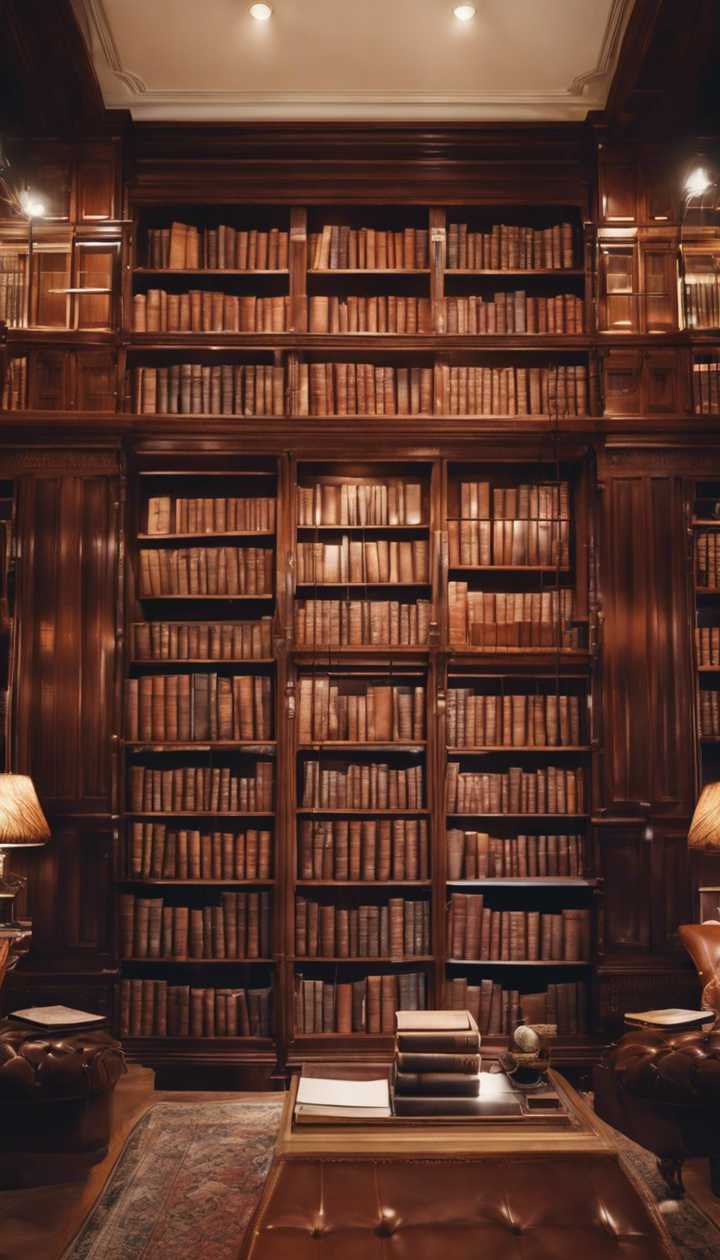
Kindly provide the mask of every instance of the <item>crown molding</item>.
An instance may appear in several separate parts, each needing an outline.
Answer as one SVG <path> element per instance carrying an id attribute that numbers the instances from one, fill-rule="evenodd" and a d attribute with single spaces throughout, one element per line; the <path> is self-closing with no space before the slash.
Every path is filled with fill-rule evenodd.
<path id="1" fill-rule="evenodd" d="M 596 65 L 574 78 L 569 88 L 537 93 L 430 93 L 366 91 L 291 91 L 189 90 L 153 89 L 137 73 L 123 65 L 103 0 L 71 0 L 96 63 L 103 61 L 116 80 L 117 90 L 104 92 L 107 109 L 128 108 L 135 121 L 235 122 L 296 120 L 301 121 L 443 121 L 447 122 L 538 121 L 583 121 L 591 110 L 603 109 L 623 38 L 635 0 L 613 0 Z"/>

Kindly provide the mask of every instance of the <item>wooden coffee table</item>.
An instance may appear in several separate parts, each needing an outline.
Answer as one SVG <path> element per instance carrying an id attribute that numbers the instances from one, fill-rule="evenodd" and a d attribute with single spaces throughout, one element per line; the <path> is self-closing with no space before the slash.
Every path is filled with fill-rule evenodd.
<path id="1" fill-rule="evenodd" d="M 519 1247 L 526 1231 L 537 1231 L 538 1254 L 608 1260 L 632 1236 L 633 1260 L 677 1256 L 651 1195 L 621 1164 L 616 1146 L 591 1109 L 562 1076 L 552 1071 L 548 1078 L 563 1104 L 557 1114 L 434 1118 L 393 1117 L 367 1121 L 323 1120 L 316 1124 L 292 1122 L 299 1078 L 294 1078 L 286 1100 L 272 1167 L 240 1253 L 242 1260 L 326 1260 L 388 1260 L 393 1254 L 454 1260 L 480 1255 L 486 1260 L 537 1254 Z M 327 1064 L 312 1067 L 313 1075 L 365 1080 L 382 1072 Z M 481 1097 L 508 1085 L 482 1072 Z M 391 1236 L 408 1231 L 399 1248 L 383 1249 Z"/>

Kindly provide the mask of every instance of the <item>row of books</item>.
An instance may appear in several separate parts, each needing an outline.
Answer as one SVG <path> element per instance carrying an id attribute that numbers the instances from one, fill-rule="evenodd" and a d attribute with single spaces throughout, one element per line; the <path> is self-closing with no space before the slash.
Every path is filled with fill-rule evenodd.
<path id="1" fill-rule="evenodd" d="M 696 638 L 697 661 L 699 666 L 720 666 L 720 625 L 698 627 L 695 632 Z"/>
<path id="2" fill-rule="evenodd" d="M 425 735 L 425 688 L 421 685 L 411 686 L 352 681 L 346 684 L 333 680 L 326 674 L 300 676 L 297 731 L 299 744 L 327 741 L 379 742 L 423 740 Z"/>
<path id="3" fill-rule="evenodd" d="M 273 807 L 273 762 L 257 760 L 249 773 L 243 774 L 227 766 L 183 765 L 160 769 L 142 764 L 131 764 L 129 768 L 129 794 L 131 811 L 136 813 L 157 812 L 203 812 L 207 813 L 270 812 Z"/>
<path id="4" fill-rule="evenodd" d="M 294 1020 L 296 1033 L 302 1035 L 321 1033 L 360 1033 L 393 1035 L 395 1028 L 395 1013 L 397 1009 L 408 1010 L 426 1009 L 427 1003 L 427 988 L 425 972 L 409 972 L 400 974 L 375 974 L 349 982 L 334 983 L 321 980 L 309 980 L 298 974 L 295 985 Z"/>
<path id="5" fill-rule="evenodd" d="M 430 298 L 388 294 L 390 295 L 344 296 L 310 295 L 309 300 L 309 331 L 313 334 L 373 333 L 401 335 L 432 335 L 434 331 Z"/>
<path id="6" fill-rule="evenodd" d="M 447 694 L 447 738 L 449 747 L 498 746 L 516 747 L 553 745 L 560 746 L 581 744 L 580 700 L 577 695 L 539 694 L 514 694 L 492 695 L 475 693 L 471 688 L 449 687 Z"/>
<path id="7" fill-rule="evenodd" d="M 298 414 L 323 415 L 432 415 L 435 376 L 433 367 L 399 368 L 368 363 L 326 362 L 311 362 L 298 364 L 298 395 L 295 401 Z"/>
<path id="8" fill-rule="evenodd" d="M 588 401 L 587 386 L 587 368 L 585 364 L 556 364 L 544 367 L 496 366 L 492 367 L 476 366 L 449 367 L 442 365 L 438 369 L 444 378 L 445 411 L 449 415 L 507 415 L 514 416 L 533 415 L 554 417 L 581 416 L 587 414 Z"/>
<path id="9" fill-rule="evenodd" d="M 508 1036 L 523 1022 L 531 1025 L 544 1024 L 555 1025 L 560 1035 L 580 1035 L 588 1031 L 587 1009 L 588 1005 L 587 986 L 582 982 L 550 983 L 544 991 L 529 993 L 504 988 L 490 979 L 482 979 L 478 985 L 470 985 L 464 976 L 447 980 L 445 1000 L 450 1009 L 470 1010 L 483 1036 Z"/>
<path id="10" fill-rule="evenodd" d="M 693 389 L 694 409 L 696 414 L 717 414 L 720 410 L 720 361 L 716 359 L 711 361 L 694 362 L 692 367 L 693 377 Z"/>
<path id="11" fill-rule="evenodd" d="M 402 603 L 392 600 L 297 600 L 295 604 L 295 633 L 297 646 L 321 646 L 327 644 L 342 646 L 375 645 L 422 646 L 428 643 L 432 606 L 429 600 L 419 600 L 413 603 Z"/>
<path id="12" fill-rule="evenodd" d="M 164 823 L 135 821 L 131 826 L 128 872 L 130 878 L 147 879 L 268 880 L 272 871 L 272 831 L 252 828 L 242 832 L 222 831 L 205 832 L 198 829 L 169 829 Z"/>
<path id="13" fill-rule="evenodd" d="M 209 290 L 195 290 L 179 293 L 150 288 L 146 293 L 135 294 L 133 298 L 133 331 L 137 333 L 168 332 L 223 332 L 278 333 L 286 331 L 289 321 L 290 300 L 288 296 L 276 295 L 265 297 L 254 295 L 235 295 Z"/>
<path id="14" fill-rule="evenodd" d="M 122 958 L 204 959 L 208 960 L 268 958 L 271 947 L 271 906 L 269 893 L 222 892 L 219 901 L 199 907 L 184 905 L 166 904 L 163 899 L 141 897 L 126 893 L 120 893 L 120 945 Z"/>
<path id="15" fill-rule="evenodd" d="M 320 583 L 335 584 L 343 582 L 364 583 L 429 583 L 429 555 L 427 537 L 408 540 L 389 539 L 359 540 L 344 534 L 337 542 L 297 542 L 296 547 L 297 583 Z"/>
<path id="16" fill-rule="evenodd" d="M 445 332 L 449 335 L 502 335 L 525 334 L 535 335 L 552 334 L 574 335 L 583 334 L 583 299 L 570 293 L 549 296 L 528 294 L 523 290 L 496 292 L 490 300 L 474 295 L 445 297 L 441 309 L 445 315 Z"/>
<path id="17" fill-rule="evenodd" d="M 447 940 L 448 956 L 453 959 L 516 961 L 584 961 L 589 959 L 591 950 L 589 909 L 564 909 L 558 913 L 521 910 L 495 910 L 487 906 L 481 894 L 452 893 L 447 923 Z"/>
<path id="18" fill-rule="evenodd" d="M 295 952 L 297 957 L 352 958 L 399 958 L 430 955 L 430 901 L 414 901 L 398 897 L 390 898 L 386 904 L 348 906 L 320 903 L 297 896 L 295 904 Z"/>
<path id="19" fill-rule="evenodd" d="M 574 606 L 574 593 L 569 587 L 529 592 L 494 592 L 471 590 L 467 581 L 449 581 L 448 586 L 449 634 L 452 644 L 467 644 L 489 648 L 512 646 L 529 647 L 559 647 L 576 649 L 581 646 L 579 629 L 571 625 Z"/>
<path id="20" fill-rule="evenodd" d="M 351 480 L 333 481 L 317 480 L 313 486 L 297 486 L 297 522 L 299 527 L 320 526 L 394 526 L 423 524 L 423 489 L 420 483 L 389 478 L 382 482 L 362 482 Z"/>
<path id="21" fill-rule="evenodd" d="M 169 984 L 164 980 L 122 979 L 119 988 L 119 1037 L 270 1037 L 272 1033 L 271 1008 L 271 989 L 205 988 Z"/>
<path id="22" fill-rule="evenodd" d="M 720 531 L 697 531 L 696 536 L 696 577 L 698 587 L 720 588 Z"/>
<path id="23" fill-rule="evenodd" d="M 272 683 L 268 677 L 245 675 L 224 676 L 213 673 L 144 675 L 138 679 L 128 679 L 126 685 L 127 707 L 126 738 L 131 741 L 155 740 L 168 742 L 213 740 L 236 741 L 268 740 L 272 738 Z"/>
<path id="24" fill-rule="evenodd" d="M 448 553 L 450 566 L 554 566 L 568 567 L 570 563 L 569 536 L 569 522 L 542 520 L 513 520 L 448 521 Z"/>
<path id="25" fill-rule="evenodd" d="M 202 414 L 258 416 L 283 416 L 285 412 L 285 367 L 256 364 L 220 364 L 209 366 L 193 363 L 180 363 L 165 367 L 138 367 L 129 374 L 128 391 L 136 414 Z"/>
<path id="26" fill-rule="evenodd" d="M 298 878 L 304 880 L 383 881 L 428 880 L 430 872 L 430 847 L 428 823 L 425 819 L 353 819 L 346 820 L 303 820 L 299 827 Z"/>
<path id="27" fill-rule="evenodd" d="M 584 772 L 581 767 L 569 769 L 549 765 L 530 772 L 518 767 L 511 767 L 505 772 L 460 772 L 460 762 L 449 761 L 447 768 L 446 806 L 449 813 L 477 815 L 496 814 L 582 814 L 585 807 Z"/>
<path id="28" fill-rule="evenodd" d="M 167 495 L 159 495 L 148 498 L 146 510 L 147 533 L 155 535 L 236 532 L 271 532 L 275 530 L 276 506 L 275 498 L 263 496 L 244 498 L 235 496 L 186 498 Z"/>
<path id="29" fill-rule="evenodd" d="M 270 658 L 272 654 L 272 617 L 266 616 L 257 620 L 238 622 L 141 622 L 132 624 L 132 653 L 136 660 L 237 660 Z"/>
<path id="30" fill-rule="evenodd" d="M 272 548 L 219 546 L 204 545 L 185 548 L 139 548 L 140 597 L 153 597 L 176 594 L 199 595 L 253 595 L 272 594 L 273 586 L 274 552 Z"/>
<path id="31" fill-rule="evenodd" d="M 168 228 L 149 228 L 148 233 L 147 250 L 148 266 L 154 269 L 169 269 L 288 270 L 288 232 L 274 227 L 268 230 L 242 229 L 223 224 L 215 228 L 203 227 L 175 222 Z"/>
<path id="32" fill-rule="evenodd" d="M 2 389 L 0 393 L 0 406 L 3 411 L 16 411 L 25 409 L 28 401 L 28 360 L 26 356 L 16 356 L 8 358 Z"/>
<path id="33" fill-rule="evenodd" d="M 582 836 L 561 834 L 494 837 L 482 832 L 452 828 L 447 831 L 448 880 L 499 878 L 529 878 L 555 876 L 582 877 L 584 873 L 584 845 Z"/>
<path id="34" fill-rule="evenodd" d="M 320 232 L 310 233 L 308 255 L 310 268 L 319 270 L 338 269 L 379 270 L 392 269 L 403 270 L 424 269 L 428 268 L 428 229 L 409 227 L 396 231 L 366 227 L 352 228 L 347 225 L 325 224 Z"/>
<path id="35" fill-rule="evenodd" d="M 18 327 L 23 325 L 25 318 L 26 286 L 26 257 L 21 253 L 0 253 L 0 321 L 11 327 Z"/>
<path id="36" fill-rule="evenodd" d="M 686 276 L 684 280 L 685 308 L 686 326 L 691 329 L 710 329 L 720 327 L 720 278 L 714 273 Z"/>
<path id="37" fill-rule="evenodd" d="M 720 692 L 714 690 L 700 689 L 699 695 L 700 703 L 700 727 L 702 736 L 720 737 Z"/>
<path id="38" fill-rule="evenodd" d="M 459 487 L 459 520 L 464 521 L 484 520 L 521 521 L 568 521 L 570 516 L 569 505 L 569 486 L 567 481 L 550 481 L 509 486 L 496 485 L 489 481 L 461 481 Z"/>
<path id="39" fill-rule="evenodd" d="M 424 803 L 423 767 L 420 763 L 401 769 L 384 762 L 366 761 L 359 763 L 327 763 L 309 758 L 304 761 L 302 773 L 302 807 L 330 809 L 342 808 L 361 809 L 421 809 Z"/>
<path id="40" fill-rule="evenodd" d="M 572 224 L 565 222 L 542 228 L 513 224 L 494 224 L 489 232 L 473 231 L 467 223 L 452 222 L 447 224 L 447 266 L 451 269 L 490 270 L 550 270 L 571 269 L 575 266 Z"/>

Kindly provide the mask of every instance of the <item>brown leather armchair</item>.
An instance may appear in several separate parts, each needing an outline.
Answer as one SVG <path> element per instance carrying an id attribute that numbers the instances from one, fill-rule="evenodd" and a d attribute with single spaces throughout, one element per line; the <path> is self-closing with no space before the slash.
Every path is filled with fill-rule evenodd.
<path id="1" fill-rule="evenodd" d="M 672 1193 L 683 1196 L 682 1165 L 687 1156 L 708 1156 L 713 1192 L 720 1198 L 720 1031 L 716 1022 L 715 1029 L 674 1033 L 641 1028 L 626 1035 L 610 1049 L 594 1073 L 595 1110 L 603 1119 L 658 1156 L 658 1166 Z M 679 928 L 680 938 L 696 966 L 702 985 L 702 1006 L 720 1014 L 720 924 L 685 925 Z"/>

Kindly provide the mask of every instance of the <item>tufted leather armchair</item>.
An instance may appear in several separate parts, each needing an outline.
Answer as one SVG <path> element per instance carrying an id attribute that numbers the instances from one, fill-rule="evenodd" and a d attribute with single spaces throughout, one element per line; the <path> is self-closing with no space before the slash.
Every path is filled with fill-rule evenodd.
<path id="1" fill-rule="evenodd" d="M 696 967 L 702 986 L 701 1004 L 703 1009 L 713 1010 L 720 1018 L 720 924 L 706 923 L 680 926 L 678 930 L 681 941 Z"/>

